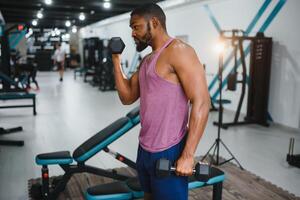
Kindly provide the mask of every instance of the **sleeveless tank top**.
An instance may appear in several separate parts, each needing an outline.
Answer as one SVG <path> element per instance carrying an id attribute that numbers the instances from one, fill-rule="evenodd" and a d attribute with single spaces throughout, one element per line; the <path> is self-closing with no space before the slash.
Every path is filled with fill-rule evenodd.
<path id="1" fill-rule="evenodd" d="M 142 148 L 150 152 L 157 152 L 165 150 L 179 143 L 186 134 L 189 110 L 188 100 L 181 85 L 173 83 L 161 77 L 156 71 L 156 64 L 159 57 L 162 52 L 173 40 L 173 38 L 171 38 L 156 52 L 150 56 L 144 59 L 141 65 L 139 73 L 140 99 L 140 108 L 141 128 L 139 136 L 139 142 Z"/>

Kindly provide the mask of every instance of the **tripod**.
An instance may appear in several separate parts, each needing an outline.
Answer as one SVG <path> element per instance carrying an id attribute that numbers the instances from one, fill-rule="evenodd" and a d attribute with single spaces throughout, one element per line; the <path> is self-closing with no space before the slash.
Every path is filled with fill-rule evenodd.
<path id="1" fill-rule="evenodd" d="M 208 151 L 201 160 L 202 161 L 207 157 L 212 149 L 213 149 L 213 153 L 211 157 L 213 159 L 209 162 L 218 166 L 222 165 L 234 159 L 242 170 L 244 169 L 236 158 L 233 154 L 221 139 L 220 137 L 222 120 L 223 116 L 223 108 L 221 98 L 222 100 L 222 81 L 223 61 L 223 54 L 221 51 L 219 54 L 219 67 L 218 71 L 219 87 L 219 93 L 220 99 L 218 103 L 219 103 L 219 107 L 218 112 L 219 112 L 218 125 L 218 135 L 215 141 Z M 222 162 L 221 163 L 219 157 L 220 149 L 220 145 L 222 145 L 231 156 L 231 158 Z M 221 32 L 221 40 L 222 38 L 223 32 L 222 34 Z M 214 158 L 216 155 L 216 160 L 214 160 Z"/>

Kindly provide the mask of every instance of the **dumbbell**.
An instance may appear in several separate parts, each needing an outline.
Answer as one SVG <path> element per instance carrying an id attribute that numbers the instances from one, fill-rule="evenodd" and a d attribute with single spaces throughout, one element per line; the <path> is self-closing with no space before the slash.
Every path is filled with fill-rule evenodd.
<path id="1" fill-rule="evenodd" d="M 121 54 L 123 51 L 125 47 L 125 45 L 121 38 L 119 37 L 112 37 L 110 40 L 108 45 L 113 55 L 114 54 Z"/>
<path id="2" fill-rule="evenodd" d="M 162 158 L 156 162 L 156 176 L 159 177 L 165 177 L 169 176 L 176 171 L 176 168 L 173 166 L 171 166 L 171 162 L 169 160 Z M 206 182 L 209 180 L 210 176 L 210 167 L 208 164 L 200 162 L 198 162 L 193 170 L 193 174 L 197 180 L 202 182 Z"/>

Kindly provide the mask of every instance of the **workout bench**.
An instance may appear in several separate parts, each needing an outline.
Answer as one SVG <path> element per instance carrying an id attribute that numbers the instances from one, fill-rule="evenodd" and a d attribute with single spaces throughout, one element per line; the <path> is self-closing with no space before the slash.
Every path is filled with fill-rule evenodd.
<path id="1" fill-rule="evenodd" d="M 120 118 L 84 142 L 74 151 L 72 157 L 69 151 L 63 151 L 40 154 L 36 156 L 36 164 L 42 166 L 42 185 L 33 185 L 29 194 L 34 198 L 39 199 L 56 199 L 61 191 L 63 191 L 66 185 L 74 173 L 79 173 L 86 172 L 123 181 L 131 177 L 116 173 L 116 171 L 106 170 L 87 165 L 84 163 L 102 150 L 112 155 L 118 160 L 136 170 L 136 163 L 122 155 L 109 149 L 107 146 L 116 140 L 138 124 L 140 122 L 139 113 L 139 106 L 130 112 L 124 117 Z M 48 165 L 59 165 L 65 172 L 61 179 L 54 184 L 52 183 L 52 188 L 50 188 L 49 179 L 49 174 Z M 36 196 L 36 194 L 40 194 L 42 196 Z M 76 165 L 71 163 L 76 162 Z"/>
<path id="2" fill-rule="evenodd" d="M 5 93 L 0 93 L 0 100 L 4 101 L 9 100 L 17 100 L 28 99 L 32 99 L 32 104 L 24 105 L 16 105 L 4 106 L 0 106 L 0 109 L 13 108 L 17 108 L 32 107 L 33 109 L 33 114 L 36 115 L 36 95 L 31 93 L 21 92 L 3 92 Z"/>
<path id="3" fill-rule="evenodd" d="M 132 178 L 127 180 L 122 182 L 122 181 L 105 184 L 100 185 L 88 188 L 86 194 L 86 200 L 127 200 L 134 199 L 143 198 L 144 194 L 141 189 L 141 187 L 139 183 L 138 178 Z M 188 190 L 192 189 L 199 188 L 207 186 L 213 186 L 213 190 L 212 199 L 215 200 L 222 200 L 222 194 L 223 182 L 225 178 L 224 172 L 212 166 L 210 178 L 207 182 L 203 182 L 197 181 L 194 176 L 189 177 Z"/>

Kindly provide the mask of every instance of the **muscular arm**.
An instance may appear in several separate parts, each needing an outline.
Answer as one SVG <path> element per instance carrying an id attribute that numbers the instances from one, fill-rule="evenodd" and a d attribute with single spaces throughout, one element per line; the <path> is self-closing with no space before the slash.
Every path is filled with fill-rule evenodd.
<path id="1" fill-rule="evenodd" d="M 171 63 L 177 74 L 185 92 L 192 105 L 191 110 L 189 124 L 189 128 L 187 140 L 181 156 L 177 162 L 177 174 L 182 175 L 190 175 L 192 172 L 194 161 L 194 154 L 201 137 L 202 137 L 207 122 L 210 104 L 210 100 L 204 71 L 203 67 L 198 58 L 194 50 L 189 46 L 183 43 L 179 43 L 174 46 L 173 50 L 173 55 L 179 55 L 177 56 L 172 56 L 172 63 Z"/>
<path id="2" fill-rule="evenodd" d="M 138 71 L 133 74 L 132 77 L 128 80 L 124 75 L 121 69 L 120 55 L 117 55 L 113 54 L 114 74 L 116 86 L 120 100 L 124 105 L 128 105 L 134 103 L 139 97 L 140 96 L 139 91 L 139 84 Z"/>

